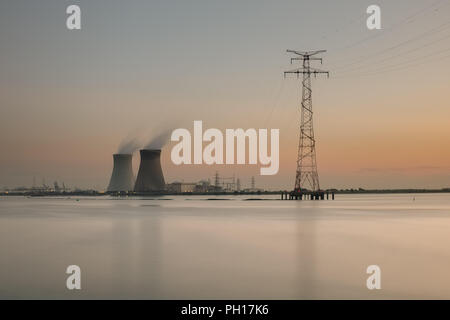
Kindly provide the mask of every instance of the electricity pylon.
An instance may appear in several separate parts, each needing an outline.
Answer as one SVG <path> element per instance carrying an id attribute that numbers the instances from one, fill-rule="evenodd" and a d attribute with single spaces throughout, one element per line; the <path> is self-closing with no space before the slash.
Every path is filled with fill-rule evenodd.
<path id="1" fill-rule="evenodd" d="M 315 143 L 313 124 L 312 94 L 311 79 L 311 73 L 315 76 L 319 74 L 326 74 L 329 78 L 329 72 L 310 67 L 310 60 L 317 60 L 322 63 L 322 58 L 314 57 L 315 55 L 326 52 L 326 50 L 308 51 L 303 51 L 287 50 L 287 52 L 296 55 L 291 58 L 291 63 L 296 60 L 302 61 L 302 67 L 292 70 L 284 72 L 284 77 L 287 74 L 296 74 L 298 79 L 302 74 L 302 92 L 301 115 L 300 131 L 297 164 L 294 192 L 300 192 L 306 189 L 312 191 L 316 191 L 320 190 L 319 179 L 317 169 Z"/>

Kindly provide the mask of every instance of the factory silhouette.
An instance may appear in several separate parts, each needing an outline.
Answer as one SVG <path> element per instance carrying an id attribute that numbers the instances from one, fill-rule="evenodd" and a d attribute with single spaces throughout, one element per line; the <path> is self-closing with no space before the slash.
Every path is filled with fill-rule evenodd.
<path id="1" fill-rule="evenodd" d="M 231 177 L 220 177 L 218 172 L 215 173 L 213 185 L 209 180 L 204 180 L 194 183 L 175 182 L 166 184 L 161 164 L 161 149 L 140 149 L 140 164 L 136 178 L 133 173 L 132 162 L 133 153 L 117 153 L 113 155 L 113 168 L 109 184 L 107 188 L 107 193 L 114 194 L 133 194 L 137 195 L 156 194 L 202 193 L 215 193 L 246 192 L 262 192 L 263 190 L 256 188 L 254 176 L 251 180 L 251 188 L 241 190 L 241 183 L 239 178 Z"/>
<path id="2" fill-rule="evenodd" d="M 161 150 L 155 149 L 141 149 L 140 154 L 141 159 L 138 174 L 135 180 L 132 167 L 132 154 L 113 154 L 113 169 L 110 181 L 107 190 L 109 192 L 131 192 L 144 193 L 161 192 L 165 190 L 165 181 L 160 160 Z"/>
<path id="3" fill-rule="evenodd" d="M 161 166 L 160 158 L 161 150 L 144 150 L 140 150 L 140 154 L 141 160 L 137 177 L 134 189 L 135 192 L 155 192 L 164 190 L 165 186 L 165 182 Z"/>
<path id="4" fill-rule="evenodd" d="M 134 190 L 134 185 L 135 181 L 132 166 L 132 154 L 113 154 L 113 169 L 107 191 L 112 192 L 129 191 Z"/>

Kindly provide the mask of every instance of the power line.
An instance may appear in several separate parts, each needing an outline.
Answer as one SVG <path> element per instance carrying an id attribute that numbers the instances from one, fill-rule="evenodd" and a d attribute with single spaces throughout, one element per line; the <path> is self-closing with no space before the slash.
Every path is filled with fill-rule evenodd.
<path id="1" fill-rule="evenodd" d="M 266 119 L 264 125 L 265 123 L 264 127 L 268 127 L 267 126 L 272 117 L 274 111 L 278 108 L 279 102 L 280 97 L 284 88 L 285 82 L 283 77 L 281 80 L 281 81 L 279 89 L 275 97 L 275 101 Z"/>
<path id="2" fill-rule="evenodd" d="M 450 38 L 450 34 L 446 36 L 439 39 L 421 46 L 393 55 L 375 61 L 377 67 L 380 68 L 380 63 L 386 62 L 399 57 L 403 57 L 408 54 L 413 52 L 417 52 L 418 49 L 421 49 L 426 48 L 436 43 L 442 42 L 444 40 Z M 372 65 L 368 66 L 361 66 L 353 68 L 347 69 L 343 69 L 346 71 L 343 73 L 351 73 L 362 69 L 367 68 L 373 67 L 373 62 Z M 337 68 L 337 73 L 339 73 L 339 68 Z M 440 50 L 439 53 L 441 53 Z M 445 49 L 444 52 L 446 51 Z"/>
<path id="3" fill-rule="evenodd" d="M 426 58 L 430 56 L 436 55 L 450 51 L 450 48 L 419 57 L 413 60 L 407 61 L 405 66 L 401 64 L 399 65 L 392 65 L 385 69 L 377 70 L 373 72 L 357 74 L 346 74 L 343 76 L 338 76 L 332 78 L 336 79 L 340 79 L 348 77 L 370 76 L 395 71 L 407 69 L 411 67 L 416 67 L 425 64 L 429 64 L 430 60 Z M 439 61 L 444 60 L 450 57 L 450 55 L 445 55 L 447 56 L 440 57 L 431 61 L 431 62 L 435 62 Z M 415 61 L 423 61 L 418 63 L 410 63 Z M 423 60 L 426 59 L 426 61 Z"/>
<path id="4" fill-rule="evenodd" d="M 345 29 L 350 26 L 356 23 L 364 21 L 368 14 L 364 13 L 359 16 L 359 17 L 340 27 L 335 29 L 335 33 L 339 33 L 341 30 Z M 323 34 L 322 36 L 318 36 L 323 40 L 329 39 L 328 38 L 332 35 L 327 35 Z"/>
<path id="5" fill-rule="evenodd" d="M 404 41 L 396 44 L 396 45 L 390 47 L 373 53 L 361 58 L 357 59 L 350 63 L 346 64 L 343 65 L 337 68 L 337 70 L 363 62 L 374 57 L 379 57 L 380 55 L 385 53 L 391 51 L 408 44 L 421 39 L 428 35 L 433 34 L 433 35 L 441 32 L 448 28 L 450 25 L 450 21 L 447 22 L 429 30 L 414 37 Z"/>
<path id="6" fill-rule="evenodd" d="M 392 31 L 405 24 L 412 22 L 411 20 L 417 16 L 421 15 L 421 14 L 430 10 L 437 6 L 439 7 L 443 2 L 449 0 L 437 0 L 432 4 L 423 8 L 418 11 L 386 29 L 384 29 L 380 32 L 375 33 L 369 36 L 350 44 L 336 49 L 335 51 L 340 51 L 353 48 L 362 44 L 370 40 L 380 37 L 388 32 Z M 335 60 L 331 60 L 331 62 L 336 62 L 341 61 L 348 60 L 348 56 L 344 58 Z M 444 4 L 447 5 L 448 3 Z"/>

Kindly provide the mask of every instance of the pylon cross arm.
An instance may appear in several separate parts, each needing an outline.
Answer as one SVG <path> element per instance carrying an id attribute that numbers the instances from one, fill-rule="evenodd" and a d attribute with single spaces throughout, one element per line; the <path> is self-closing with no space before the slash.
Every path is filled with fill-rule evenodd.
<path id="1" fill-rule="evenodd" d="M 294 57 L 290 59 L 292 65 L 293 61 L 301 61 L 305 60 L 304 56 L 300 56 L 302 57 Z M 308 60 L 320 61 L 321 65 L 323 63 L 323 59 L 322 58 L 310 57 L 309 56 Z"/>
<path id="2" fill-rule="evenodd" d="M 289 50 L 288 48 L 287 52 L 289 53 L 293 53 L 302 56 L 312 56 L 317 54 L 326 52 L 326 50 L 307 51 L 305 51 Z"/>
<path id="3" fill-rule="evenodd" d="M 295 69 L 287 71 L 284 72 L 284 75 L 289 74 L 327 74 L 329 77 L 329 73 L 330 72 L 319 69 L 313 68 L 299 68 Z"/>

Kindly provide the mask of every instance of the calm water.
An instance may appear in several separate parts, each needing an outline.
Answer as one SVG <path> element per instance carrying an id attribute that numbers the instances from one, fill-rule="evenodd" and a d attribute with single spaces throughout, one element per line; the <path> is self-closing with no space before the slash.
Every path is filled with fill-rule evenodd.
<path id="1" fill-rule="evenodd" d="M 214 202 L 206 196 L 149 198 L 145 199 L 83 198 L 40 198 L 0 197 L 0 298 L 70 298 L 242 299 L 246 298 L 275 299 L 360 298 L 450 298 L 450 194 L 406 195 L 338 195 L 336 201 L 282 201 L 276 200 L 246 201 L 250 198 L 276 198 L 276 196 L 216 197 Z M 66 267 L 72 264 L 80 265 L 82 274 L 80 291 L 66 289 Z M 366 267 L 373 264 L 381 266 L 381 290 L 369 291 L 366 287 Z"/>

